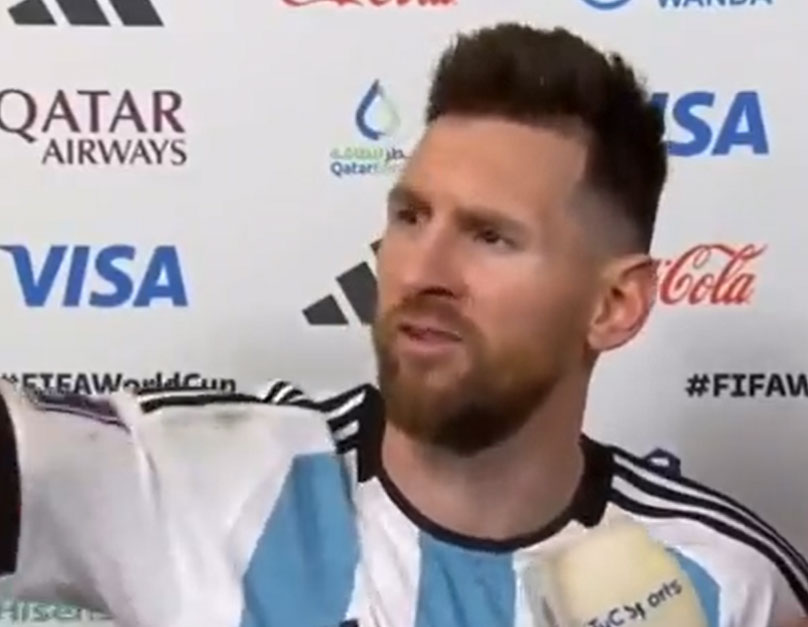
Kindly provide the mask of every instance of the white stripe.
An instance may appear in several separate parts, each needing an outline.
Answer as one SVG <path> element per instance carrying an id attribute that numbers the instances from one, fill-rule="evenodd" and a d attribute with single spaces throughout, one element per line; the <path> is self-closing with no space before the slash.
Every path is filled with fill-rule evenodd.
<path id="1" fill-rule="evenodd" d="M 352 492 L 354 492 L 359 484 L 358 481 L 358 449 L 353 448 L 342 454 L 342 463 L 349 475 L 349 485 Z"/>
<path id="2" fill-rule="evenodd" d="M 746 535 L 754 538 L 783 560 L 790 568 L 795 577 L 807 591 L 808 589 L 808 574 L 797 564 L 792 556 L 763 536 L 756 530 L 740 524 L 733 519 L 711 509 L 702 508 L 648 494 L 621 477 L 615 476 L 613 480 L 613 488 L 620 493 L 640 504 L 680 513 L 697 513 L 711 520 L 720 522 L 736 530 L 742 535 Z M 728 536 L 731 539 L 742 542 L 740 539 Z M 753 547 L 749 546 L 750 550 L 758 550 Z M 697 521 L 693 521 L 698 524 L 704 524 Z"/>
<path id="3" fill-rule="evenodd" d="M 617 451 L 613 459 L 617 464 L 633 472 L 649 482 L 682 494 L 703 499 L 730 509 L 735 512 L 745 521 L 744 527 L 759 532 L 764 531 L 778 538 L 783 545 L 789 546 L 789 544 L 777 531 L 767 524 L 758 520 L 729 501 L 694 487 L 682 483 L 653 472 L 649 471 Z M 808 573 L 808 562 L 793 549 L 791 557 Z"/>
<path id="4" fill-rule="evenodd" d="M 119 25 L 123 25 L 122 20 L 109 1 L 109 0 L 96 2 L 98 5 L 101 11 L 106 16 L 107 20 L 112 26 Z"/>
<path id="5" fill-rule="evenodd" d="M 55 0 L 41 0 L 55 21 L 56 25 L 63 26 L 67 25 L 68 21 L 65 15 L 61 10 Z"/>
<path id="6" fill-rule="evenodd" d="M 308 404 L 312 405 L 313 409 L 323 412 L 330 418 L 338 417 L 353 409 L 363 401 L 365 397 L 365 390 L 360 390 L 345 400 L 337 408 L 327 411 L 323 407 L 348 392 L 343 392 L 315 399 L 305 395 L 302 390 L 293 386 L 294 392 L 286 398 L 282 398 L 287 394 L 286 388 L 274 396 L 273 402 L 286 404 L 290 404 L 302 401 Z"/>
<path id="7" fill-rule="evenodd" d="M 340 310 L 351 325 L 356 324 L 362 324 L 362 323 L 355 311 L 347 296 L 340 286 L 328 295 L 333 296 Z"/>
<path id="8" fill-rule="evenodd" d="M 390 627 L 412 627 L 415 623 L 421 566 L 421 551 L 419 543 L 419 529 L 394 505 L 376 478 L 358 485 L 356 496 L 360 542 L 363 559 L 360 568 L 361 580 L 356 587 L 350 603 L 349 615 L 360 616 L 365 615 L 375 617 L 374 624 Z"/>
<path id="9" fill-rule="evenodd" d="M 256 396 L 261 399 L 269 400 L 269 395 L 273 388 L 280 383 L 287 383 L 284 381 L 278 378 L 269 380 L 260 386 L 256 390 Z"/>
<path id="10" fill-rule="evenodd" d="M 329 419 L 338 418 L 348 413 L 360 405 L 363 401 L 365 396 L 365 392 L 361 392 L 352 397 L 339 407 L 327 413 Z M 346 439 L 358 433 L 359 431 L 359 420 L 356 418 L 333 432 L 334 439 L 338 442 Z"/>
<path id="11" fill-rule="evenodd" d="M 217 512 L 211 519 L 220 522 L 221 541 L 210 532 L 210 523 L 203 526 L 211 538 L 205 545 L 199 536 L 199 546 L 208 546 L 215 554 L 216 548 L 225 547 L 230 558 L 214 565 L 228 571 L 222 576 L 235 587 L 236 598 L 226 600 L 242 609 L 243 591 L 240 584 L 251 563 L 256 546 L 276 506 L 295 456 L 329 450 L 331 444 L 323 428 L 312 429 L 312 424 L 317 424 L 317 420 L 264 420 L 257 418 L 255 427 L 247 433 L 247 425 L 239 427 L 245 440 L 242 450 L 234 446 L 229 447 L 235 459 L 244 452 L 253 454 L 245 458 L 248 463 L 234 460 L 228 467 L 227 479 L 219 482 L 220 487 L 229 486 L 229 509 Z M 263 406 L 266 415 L 276 415 L 294 411 Z M 213 590 L 219 591 L 212 585 L 200 592 L 200 596 Z M 204 617 L 200 616 L 197 625 L 207 625 Z M 199 609 L 204 612 L 204 603 L 199 602 Z M 210 473 L 216 477 L 214 468 Z M 225 466 L 216 464 L 217 469 Z"/>
<path id="12" fill-rule="evenodd" d="M 221 395 L 226 396 L 232 394 L 231 392 L 226 392 L 219 390 L 210 390 L 201 388 L 195 389 L 167 390 L 155 390 L 147 392 L 140 392 L 135 395 L 140 403 L 145 403 L 149 401 L 174 398 L 195 397 L 202 395 Z"/>
<path id="13" fill-rule="evenodd" d="M 713 502 L 730 508 L 746 519 L 754 520 L 749 515 L 726 500 L 704 491 L 671 479 L 663 475 L 651 471 L 636 463 L 628 457 L 624 457 L 619 451 L 615 451 L 614 459 L 617 464 L 630 470 L 648 481 L 681 493 Z"/>
<path id="14" fill-rule="evenodd" d="M 336 442 L 340 442 L 352 436 L 357 434 L 359 431 L 359 420 L 352 420 L 348 424 L 333 432 L 333 437 Z"/>
<path id="15" fill-rule="evenodd" d="M 303 391 L 299 390 L 300 389 L 295 389 L 285 400 L 286 403 L 293 403 L 307 400 L 307 398 Z"/>
<path id="16" fill-rule="evenodd" d="M 294 385 L 290 383 L 286 383 L 279 392 L 275 394 L 271 401 L 275 403 L 281 403 L 286 400 L 288 402 L 287 396 L 294 392 L 300 392 Z"/>
<path id="17" fill-rule="evenodd" d="M 362 391 L 345 401 L 343 404 L 327 413 L 329 419 L 337 418 L 346 414 L 360 405 L 363 401 L 366 393 Z"/>

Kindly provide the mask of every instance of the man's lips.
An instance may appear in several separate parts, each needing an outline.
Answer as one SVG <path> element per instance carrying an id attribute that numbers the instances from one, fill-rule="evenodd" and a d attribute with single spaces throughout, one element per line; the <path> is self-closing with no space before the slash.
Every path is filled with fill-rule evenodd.
<path id="1" fill-rule="evenodd" d="M 459 334 L 436 322 L 430 321 L 417 321 L 414 320 L 401 322 L 398 326 L 399 331 L 406 336 L 411 339 L 422 342 L 458 342 L 462 339 Z"/>

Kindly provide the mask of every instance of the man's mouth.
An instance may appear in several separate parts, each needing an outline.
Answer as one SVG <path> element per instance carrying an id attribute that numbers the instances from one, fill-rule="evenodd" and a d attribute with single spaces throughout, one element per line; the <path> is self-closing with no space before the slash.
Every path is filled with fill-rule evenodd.
<path id="1" fill-rule="evenodd" d="M 443 346 L 460 342 L 462 338 L 458 333 L 448 328 L 444 325 L 431 321 L 406 321 L 398 325 L 398 329 L 401 335 L 413 342 L 419 344 L 436 346 Z"/>

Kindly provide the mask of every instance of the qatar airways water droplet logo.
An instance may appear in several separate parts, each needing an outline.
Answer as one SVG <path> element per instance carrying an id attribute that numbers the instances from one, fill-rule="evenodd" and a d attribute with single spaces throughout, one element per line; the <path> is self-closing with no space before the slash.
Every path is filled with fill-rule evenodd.
<path id="1" fill-rule="evenodd" d="M 400 125 L 400 119 L 394 103 L 388 96 L 378 80 L 376 79 L 362 99 L 356 111 L 355 118 L 356 125 L 362 135 L 373 141 L 377 141 L 384 137 L 393 135 L 398 129 Z"/>
<path id="2" fill-rule="evenodd" d="M 337 178 L 357 176 L 394 174 L 401 168 L 406 158 L 404 150 L 393 141 L 401 126 L 401 119 L 395 103 L 377 78 L 360 99 L 354 113 L 354 125 L 359 134 L 365 141 L 353 143 L 333 148 L 330 153 L 330 171 Z"/>
<path id="3" fill-rule="evenodd" d="M 582 0 L 587 4 L 593 8 L 601 10 L 611 10 L 619 8 L 627 4 L 631 0 Z"/>

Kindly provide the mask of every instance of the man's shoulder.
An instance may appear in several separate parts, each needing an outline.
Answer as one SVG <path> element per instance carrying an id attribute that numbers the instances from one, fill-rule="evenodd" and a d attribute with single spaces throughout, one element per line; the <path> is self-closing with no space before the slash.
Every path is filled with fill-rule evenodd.
<path id="1" fill-rule="evenodd" d="M 796 554 L 795 550 L 775 527 L 761 515 L 729 492 L 720 490 L 692 477 L 683 469 L 680 461 L 675 455 L 659 449 L 648 455 L 641 457 L 619 446 L 605 445 L 611 455 L 612 478 L 609 503 L 645 521 L 657 521 L 659 525 L 667 523 L 674 529 L 680 529 L 683 535 L 704 533 L 727 539 L 775 558 L 781 553 Z"/>
<path id="2" fill-rule="evenodd" d="M 277 442 L 284 443 L 293 448 L 297 445 L 304 449 L 311 446 L 338 450 L 346 441 L 356 437 L 360 416 L 369 400 L 370 386 L 361 385 L 338 391 L 329 391 L 313 394 L 291 381 L 275 379 L 254 390 L 221 391 L 192 389 L 171 389 L 141 390 L 127 395 L 126 402 L 134 402 L 145 430 L 175 434 L 189 432 L 201 438 L 207 432 L 215 432 L 224 439 L 228 433 L 242 437 L 270 433 Z"/>
<path id="3" fill-rule="evenodd" d="M 643 523 L 657 540 L 679 552 L 683 560 L 691 559 L 736 582 L 759 582 L 779 577 L 803 604 L 808 607 L 808 561 L 770 522 L 734 496 L 710 486 L 687 475 L 682 469 L 680 460 L 669 452 L 658 450 L 642 458 L 618 446 L 604 444 L 611 457 L 612 477 L 608 506 L 618 509 Z"/>

